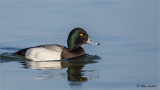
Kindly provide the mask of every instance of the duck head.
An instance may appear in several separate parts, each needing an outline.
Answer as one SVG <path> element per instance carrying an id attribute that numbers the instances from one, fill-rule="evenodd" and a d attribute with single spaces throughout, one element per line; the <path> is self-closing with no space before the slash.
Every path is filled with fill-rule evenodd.
<path id="1" fill-rule="evenodd" d="M 82 47 L 80 46 L 84 44 L 97 45 L 101 45 L 98 43 L 94 43 L 90 38 L 85 30 L 81 28 L 76 28 L 74 29 L 70 32 L 67 40 L 68 48 L 69 49 L 75 49 L 79 47 Z"/>

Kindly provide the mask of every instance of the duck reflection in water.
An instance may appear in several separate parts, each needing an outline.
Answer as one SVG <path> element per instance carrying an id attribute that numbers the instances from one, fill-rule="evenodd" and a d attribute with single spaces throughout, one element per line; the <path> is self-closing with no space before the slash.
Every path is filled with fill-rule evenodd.
<path id="1" fill-rule="evenodd" d="M 69 59 L 68 62 L 68 64 L 69 62 L 67 71 L 68 75 L 68 80 L 71 81 L 82 81 L 80 82 L 85 81 L 86 81 L 91 78 L 88 77 L 85 77 L 85 73 L 89 72 L 91 71 L 85 71 L 84 72 L 83 67 L 85 67 L 86 64 L 91 64 L 99 62 L 95 59 L 99 59 L 99 56 L 93 55 L 95 56 L 91 55 L 86 55 L 84 56 L 83 56 L 75 58 Z M 91 70 L 94 71 L 96 70 Z"/>
<path id="2" fill-rule="evenodd" d="M 93 74 L 89 76 L 84 75 L 87 74 L 89 72 L 93 72 L 96 70 L 83 70 L 83 66 L 84 68 L 86 64 L 91 64 L 99 62 L 96 60 L 101 58 L 100 57 L 96 55 L 89 55 L 87 54 L 79 57 L 78 57 L 65 60 L 59 61 L 38 62 L 34 61 L 22 62 L 24 68 L 34 69 L 45 70 L 55 70 L 59 69 L 68 68 L 67 71 L 67 75 L 68 81 L 75 82 L 81 82 L 96 78 L 97 76 L 98 78 L 97 72 L 96 75 L 92 75 L 95 73 L 91 73 Z M 66 74 L 62 73 L 57 73 L 55 74 L 55 72 L 50 75 L 49 73 L 49 76 L 41 77 L 38 79 L 48 79 L 55 78 L 55 75 L 58 75 L 64 76 Z M 74 83 L 69 83 L 72 84 Z"/>

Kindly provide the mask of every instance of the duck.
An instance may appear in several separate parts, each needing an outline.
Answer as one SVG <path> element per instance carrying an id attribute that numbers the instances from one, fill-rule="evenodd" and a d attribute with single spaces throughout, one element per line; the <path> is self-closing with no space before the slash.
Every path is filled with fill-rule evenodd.
<path id="1" fill-rule="evenodd" d="M 75 28 L 69 33 L 67 41 L 67 46 L 69 47 L 62 46 L 64 45 L 54 44 L 48 44 L 42 45 L 31 47 L 25 48 L 18 51 L 13 54 L 16 55 L 20 55 L 26 58 L 27 59 L 34 61 L 41 61 L 56 60 L 60 60 L 72 58 L 81 56 L 86 54 L 84 49 L 81 46 L 85 44 L 96 45 L 100 45 L 100 43 L 96 43 L 92 41 L 87 33 L 84 29 L 80 28 Z"/>

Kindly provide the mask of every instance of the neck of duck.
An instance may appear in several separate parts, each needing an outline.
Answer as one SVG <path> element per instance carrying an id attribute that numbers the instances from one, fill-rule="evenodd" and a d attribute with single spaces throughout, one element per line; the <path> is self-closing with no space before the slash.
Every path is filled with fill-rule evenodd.
<path id="1" fill-rule="evenodd" d="M 81 46 L 80 47 L 76 47 L 70 48 L 68 46 L 68 51 L 75 51 L 81 49 L 83 49 Z"/>

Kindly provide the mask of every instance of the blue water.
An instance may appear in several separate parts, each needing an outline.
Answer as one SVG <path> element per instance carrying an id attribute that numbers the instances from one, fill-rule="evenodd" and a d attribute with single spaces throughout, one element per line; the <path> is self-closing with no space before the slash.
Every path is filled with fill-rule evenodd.
<path id="1" fill-rule="evenodd" d="M 147 90 L 160 90 L 160 56 L 159 38 L 160 33 L 159 22 L 160 21 L 159 12 L 160 2 L 156 0 L 88 0 L 74 1 L 76 0 L 1 0 L 0 3 L 1 8 L 0 29 L 0 90 Z M 87 53 L 87 55 L 77 58 L 59 61 L 41 62 L 37 62 L 29 61 L 22 57 L 13 55 L 11 54 L 23 48 L 45 44 L 54 44 L 67 45 L 66 42 L 69 31 L 77 27 L 84 28 L 95 42 L 98 42 L 102 45 L 98 46 L 84 45 L 83 47 Z"/>

